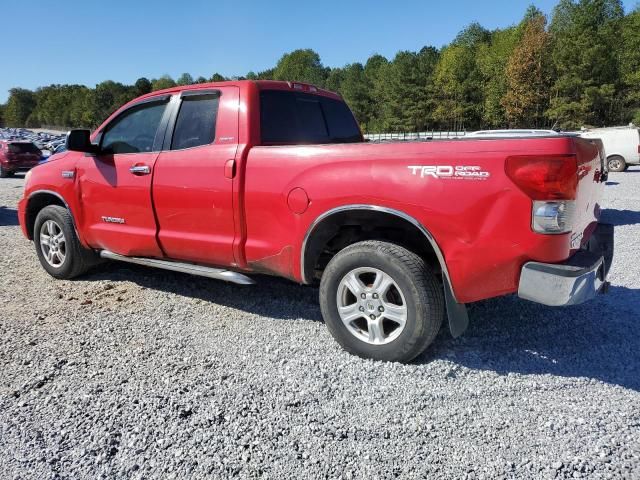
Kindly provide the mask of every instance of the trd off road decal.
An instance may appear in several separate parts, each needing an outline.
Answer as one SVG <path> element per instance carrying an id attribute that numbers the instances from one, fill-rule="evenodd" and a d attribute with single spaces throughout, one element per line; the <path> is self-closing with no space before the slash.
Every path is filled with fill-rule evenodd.
<path id="1" fill-rule="evenodd" d="M 438 179 L 480 180 L 487 180 L 490 176 L 490 172 L 484 170 L 479 166 L 472 166 L 458 165 L 454 166 L 450 165 L 434 165 L 430 166 L 409 166 L 407 167 L 414 176 L 420 176 L 420 178 L 430 177 Z"/>

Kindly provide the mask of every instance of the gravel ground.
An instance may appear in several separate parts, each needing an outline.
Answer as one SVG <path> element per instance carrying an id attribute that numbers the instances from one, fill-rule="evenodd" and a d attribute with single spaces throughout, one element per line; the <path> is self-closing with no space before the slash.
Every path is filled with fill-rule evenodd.
<path id="1" fill-rule="evenodd" d="M 113 263 L 76 281 L 53 281 L 38 264 L 33 248 L 20 234 L 15 210 L 23 179 L 2 179 L 0 187 L 0 479 L 91 478 L 344 478 L 640 478 L 640 260 L 640 167 L 624 173 L 611 175 L 606 190 L 605 219 L 616 224 L 616 254 L 610 294 L 571 309 L 552 309 L 508 297 L 478 303 L 470 307 L 471 325 L 466 335 L 454 341 L 444 329 L 430 350 L 409 366 L 358 359 L 341 351 L 322 324 L 316 290 L 264 276 L 254 288 Z"/>

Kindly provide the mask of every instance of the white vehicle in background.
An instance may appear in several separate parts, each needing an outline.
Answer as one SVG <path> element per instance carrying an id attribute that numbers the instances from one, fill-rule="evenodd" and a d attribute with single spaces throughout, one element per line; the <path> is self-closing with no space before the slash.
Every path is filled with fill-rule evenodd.
<path id="1" fill-rule="evenodd" d="M 632 124 L 628 126 L 618 127 L 583 129 L 580 133 L 581 137 L 590 139 L 594 138 L 598 138 L 602 140 L 608 164 L 609 171 L 617 172 L 621 172 L 627 169 L 629 165 L 636 165 L 640 164 L 640 133 L 638 128 Z"/>

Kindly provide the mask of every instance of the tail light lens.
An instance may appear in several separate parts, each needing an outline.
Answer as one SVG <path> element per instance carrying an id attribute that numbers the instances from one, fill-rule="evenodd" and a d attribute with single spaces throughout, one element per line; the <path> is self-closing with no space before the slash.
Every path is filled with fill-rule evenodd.
<path id="1" fill-rule="evenodd" d="M 523 192 L 533 200 L 575 200 L 578 181 L 576 155 L 563 155 L 561 156 L 513 156 L 507 158 L 505 166 L 506 174 Z"/>

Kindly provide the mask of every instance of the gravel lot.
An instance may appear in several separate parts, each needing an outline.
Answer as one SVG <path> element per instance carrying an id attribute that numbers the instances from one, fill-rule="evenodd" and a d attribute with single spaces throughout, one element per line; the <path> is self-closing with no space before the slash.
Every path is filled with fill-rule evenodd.
<path id="1" fill-rule="evenodd" d="M 454 341 L 444 329 L 431 349 L 410 366 L 362 360 L 340 351 L 321 321 L 316 290 L 262 276 L 257 286 L 246 287 L 122 264 L 110 264 L 76 281 L 53 281 L 39 265 L 32 247 L 20 234 L 15 208 L 22 191 L 23 178 L 0 180 L 0 479 L 88 478 L 332 478 L 640 478 L 640 179 L 640 167 L 611 176 L 606 188 L 605 219 L 617 225 L 611 293 L 583 306 L 554 310 L 507 296 L 470 306 L 471 325 L 466 335 Z"/>

